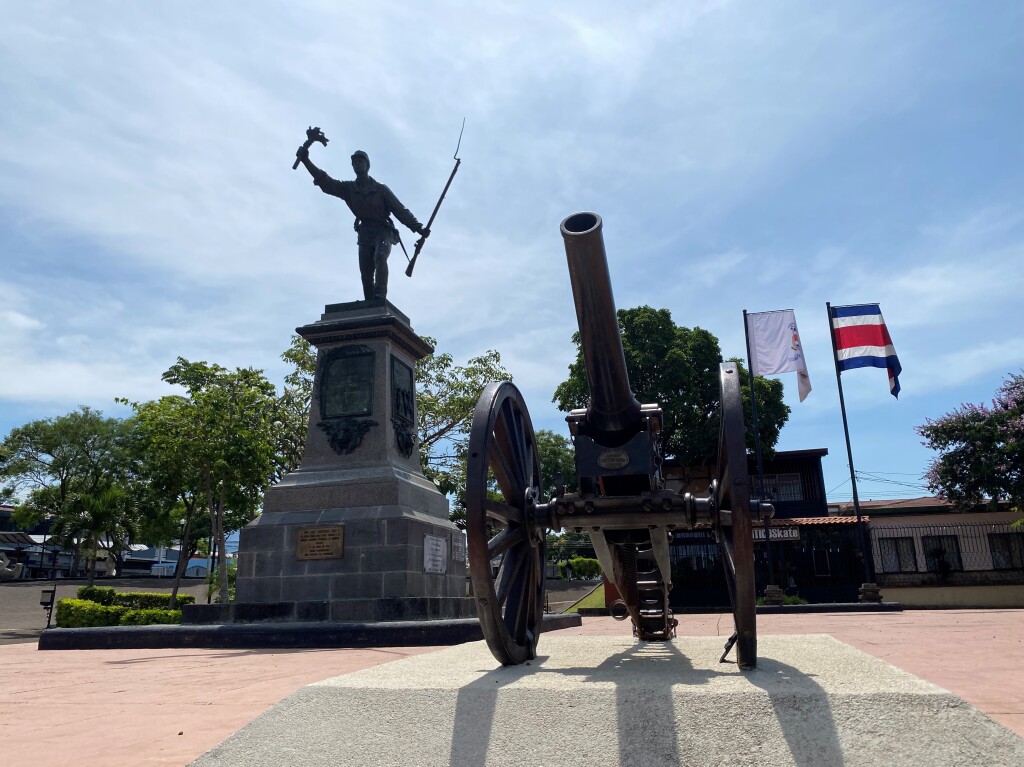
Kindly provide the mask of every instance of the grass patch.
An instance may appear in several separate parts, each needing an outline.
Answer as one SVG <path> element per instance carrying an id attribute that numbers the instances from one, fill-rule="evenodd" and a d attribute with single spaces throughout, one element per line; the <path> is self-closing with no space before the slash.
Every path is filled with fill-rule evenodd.
<path id="1" fill-rule="evenodd" d="M 810 603 L 805 599 L 796 595 L 783 595 L 783 606 L 803 605 Z M 756 606 L 765 606 L 765 597 L 756 598 Z"/>
<path id="2" fill-rule="evenodd" d="M 594 589 L 563 612 L 568 613 L 577 613 L 580 608 L 605 608 L 605 603 L 604 586 L 603 581 L 597 583 Z"/>

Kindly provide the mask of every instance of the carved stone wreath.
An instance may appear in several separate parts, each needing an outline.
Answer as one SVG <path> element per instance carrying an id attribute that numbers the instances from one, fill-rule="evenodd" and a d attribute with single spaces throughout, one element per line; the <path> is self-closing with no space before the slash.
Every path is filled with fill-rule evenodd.
<path id="1" fill-rule="evenodd" d="M 411 425 L 403 419 L 397 418 L 391 419 L 395 432 L 396 440 L 396 447 L 402 456 L 408 458 L 412 455 L 416 442 L 415 432 Z"/>
<path id="2" fill-rule="evenodd" d="M 369 419 L 345 418 L 320 420 L 317 425 L 324 431 L 333 450 L 340 455 L 352 453 L 361 443 L 363 438 L 371 427 L 378 425 L 376 421 Z"/>

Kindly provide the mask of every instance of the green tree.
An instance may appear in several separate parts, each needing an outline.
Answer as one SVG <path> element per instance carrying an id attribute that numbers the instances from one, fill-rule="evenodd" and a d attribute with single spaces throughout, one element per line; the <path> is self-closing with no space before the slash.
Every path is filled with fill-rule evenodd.
<path id="1" fill-rule="evenodd" d="M 1018 511 L 1024 510 L 1024 374 L 1011 374 L 997 391 L 991 406 L 966 404 L 937 419 L 929 419 L 916 430 L 925 440 L 924 444 L 939 453 L 931 462 L 925 478 L 931 491 L 950 501 L 957 510 L 966 510 L 987 501 L 1007 501 Z"/>
<path id="2" fill-rule="evenodd" d="M 191 450 L 198 465 L 202 490 L 220 557 L 218 561 L 218 581 L 222 601 L 228 598 L 228 573 L 224 554 L 226 533 L 239 529 L 258 512 L 265 491 L 277 469 L 274 423 L 280 419 L 276 389 L 259 370 L 241 367 L 231 372 L 216 364 L 189 361 L 179 356 L 176 363 L 161 376 L 166 382 L 182 386 L 187 392 L 188 406 L 179 411 L 191 436 L 186 449 Z"/>
<path id="3" fill-rule="evenodd" d="M 538 430 L 536 436 L 537 449 L 541 465 L 542 497 L 546 499 L 553 497 L 559 485 L 564 486 L 566 492 L 574 492 L 578 490 L 578 480 L 575 467 L 575 456 L 571 441 L 566 437 L 549 430 Z M 568 530 L 559 533 L 548 533 L 547 538 L 547 557 L 549 561 L 560 562 L 579 556 L 591 558 L 596 556 L 588 533 Z"/>
<path id="4" fill-rule="evenodd" d="M 719 368 L 722 358 L 719 342 L 713 334 L 699 327 L 685 328 L 674 323 L 668 310 L 643 306 L 618 311 L 619 326 L 632 389 L 640 403 L 659 403 L 663 409 L 662 450 L 665 457 L 674 457 L 683 465 L 697 466 L 714 460 L 717 449 L 719 422 Z M 782 400 L 782 385 L 780 381 L 758 378 L 754 387 L 757 393 L 762 446 L 771 454 L 781 428 L 788 418 L 789 409 Z M 577 358 L 570 366 L 569 378 L 556 388 L 553 400 L 563 412 L 587 406 L 589 395 L 579 333 L 572 337 L 577 346 Z M 749 386 L 744 397 L 749 402 Z"/>
<path id="5" fill-rule="evenodd" d="M 557 534 L 548 532 L 547 539 L 547 558 L 553 562 L 561 562 L 575 557 L 596 558 L 596 554 L 589 533 L 585 532 L 577 532 L 570 529 Z"/>
<path id="6" fill-rule="evenodd" d="M 107 488 L 125 481 L 130 470 L 127 458 L 127 446 L 133 425 L 120 419 L 104 418 L 101 412 L 84 406 L 64 416 L 34 421 L 12 430 L 0 446 L 0 481 L 6 483 L 5 495 L 16 500 L 15 522 L 19 527 L 29 528 L 48 518 L 55 525 L 65 519 L 59 529 L 68 529 L 78 510 L 72 506 L 84 495 L 97 496 Z M 80 540 L 72 535 L 67 542 L 74 548 L 77 565 Z"/>
<path id="7" fill-rule="evenodd" d="M 92 586 L 95 580 L 97 559 L 100 551 L 105 548 L 114 560 L 119 571 L 123 565 L 123 552 L 128 550 L 137 530 L 138 513 L 132 494 L 120 485 L 110 485 L 97 492 L 76 494 L 71 500 L 66 510 L 56 520 L 52 529 L 53 536 L 60 540 L 78 539 L 78 544 L 88 561 L 88 585 Z"/>
<path id="8" fill-rule="evenodd" d="M 544 499 L 554 496 L 559 485 L 563 486 L 567 492 L 574 492 L 579 488 L 575 467 L 575 457 L 571 441 L 566 437 L 549 430 L 542 429 L 535 432 L 537 451 L 541 466 L 541 494 Z"/>
<path id="9" fill-rule="evenodd" d="M 770 459 L 774 454 L 774 448 L 783 426 L 788 420 L 791 410 L 785 403 L 783 397 L 783 385 L 782 380 L 756 377 L 754 388 L 758 414 L 759 434 L 764 455 Z M 753 420 L 750 396 L 750 375 L 740 358 L 730 358 L 737 366 L 739 372 L 743 402 L 747 444 L 753 448 L 754 442 Z"/>
<path id="10" fill-rule="evenodd" d="M 501 364 L 499 352 L 490 349 L 482 355 L 472 358 L 464 365 L 457 365 L 449 353 L 434 353 L 420 360 L 416 366 L 417 408 L 420 462 L 424 473 L 451 500 L 450 519 L 461 528 L 465 527 L 465 495 L 468 442 L 474 410 L 485 386 L 492 381 L 511 381 L 511 376 Z M 437 344 L 433 338 L 425 338 L 432 346 Z"/>
<path id="11" fill-rule="evenodd" d="M 316 351 L 308 341 L 297 335 L 293 335 L 288 349 L 280 357 L 294 367 L 286 376 L 284 389 L 278 400 L 278 417 L 273 424 L 277 448 L 277 468 L 274 481 L 282 479 L 285 474 L 298 468 L 302 460 L 307 434 L 309 413 L 317 355 Z"/>
<path id="12" fill-rule="evenodd" d="M 197 553 L 200 542 L 213 531 L 206 513 L 205 482 L 202 454 L 193 449 L 197 417 L 193 403 L 188 397 L 169 395 L 156 400 L 143 403 L 129 403 L 135 411 L 136 433 L 133 448 L 137 469 L 137 499 L 145 512 L 140 520 L 140 537 L 152 545 L 168 545 L 180 540 L 178 561 L 172 588 L 171 605 L 175 600 L 189 559 Z"/>

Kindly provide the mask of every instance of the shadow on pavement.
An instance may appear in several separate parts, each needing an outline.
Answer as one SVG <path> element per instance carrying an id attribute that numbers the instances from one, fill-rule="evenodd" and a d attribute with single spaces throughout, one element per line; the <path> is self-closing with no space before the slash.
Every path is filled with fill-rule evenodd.
<path id="1" fill-rule="evenodd" d="M 592 683 L 616 683 L 618 765 L 678 765 L 685 759 L 679 752 L 679 743 L 687 722 L 678 720 L 672 693 L 677 686 L 699 687 L 720 676 L 736 677 L 735 666 L 722 671 L 699 669 L 671 642 L 640 642 L 610 657 L 594 668 L 556 669 L 544 667 L 549 656 L 540 656 L 528 666 L 498 668 L 460 689 L 457 695 L 450 761 L 450 767 L 487 764 L 488 748 L 500 745 L 504 734 L 494 732 L 495 712 L 502 689 L 526 675 L 556 674 Z M 744 680 L 767 694 L 794 762 L 801 767 L 844 764 L 837 728 L 824 690 L 811 677 L 793 667 L 762 656 L 757 669 L 741 673 Z M 647 684 L 639 686 L 620 683 L 635 671 L 643 673 Z M 731 726 L 746 727 L 739 714 Z M 551 721 L 552 728 L 559 728 L 559 722 Z"/>

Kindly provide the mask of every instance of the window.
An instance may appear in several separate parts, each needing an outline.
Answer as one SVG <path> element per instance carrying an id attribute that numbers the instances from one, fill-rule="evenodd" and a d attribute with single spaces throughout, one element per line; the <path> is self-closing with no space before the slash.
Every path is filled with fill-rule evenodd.
<path id="1" fill-rule="evenodd" d="M 959 538 L 955 535 L 940 535 L 938 536 L 923 536 L 921 540 L 924 552 L 927 572 L 936 572 L 941 576 L 947 575 L 951 572 L 963 570 L 960 552 Z"/>
<path id="2" fill-rule="evenodd" d="M 881 557 L 881 571 L 886 573 L 909 572 L 918 572 L 914 543 L 913 537 L 887 537 L 878 540 Z"/>
<path id="3" fill-rule="evenodd" d="M 764 474 L 764 486 L 766 498 L 771 501 L 804 501 L 804 496 L 800 473 L 787 473 L 785 474 Z M 756 490 L 756 477 L 754 483 Z"/>
<path id="4" fill-rule="evenodd" d="M 812 556 L 813 572 L 816 577 L 827 577 L 831 575 L 829 552 L 827 545 L 821 548 L 816 546 L 812 548 Z"/>
<path id="5" fill-rule="evenodd" d="M 992 557 L 993 569 L 997 570 L 1024 569 L 1024 534 L 1016 533 L 989 533 L 988 538 Z"/>

